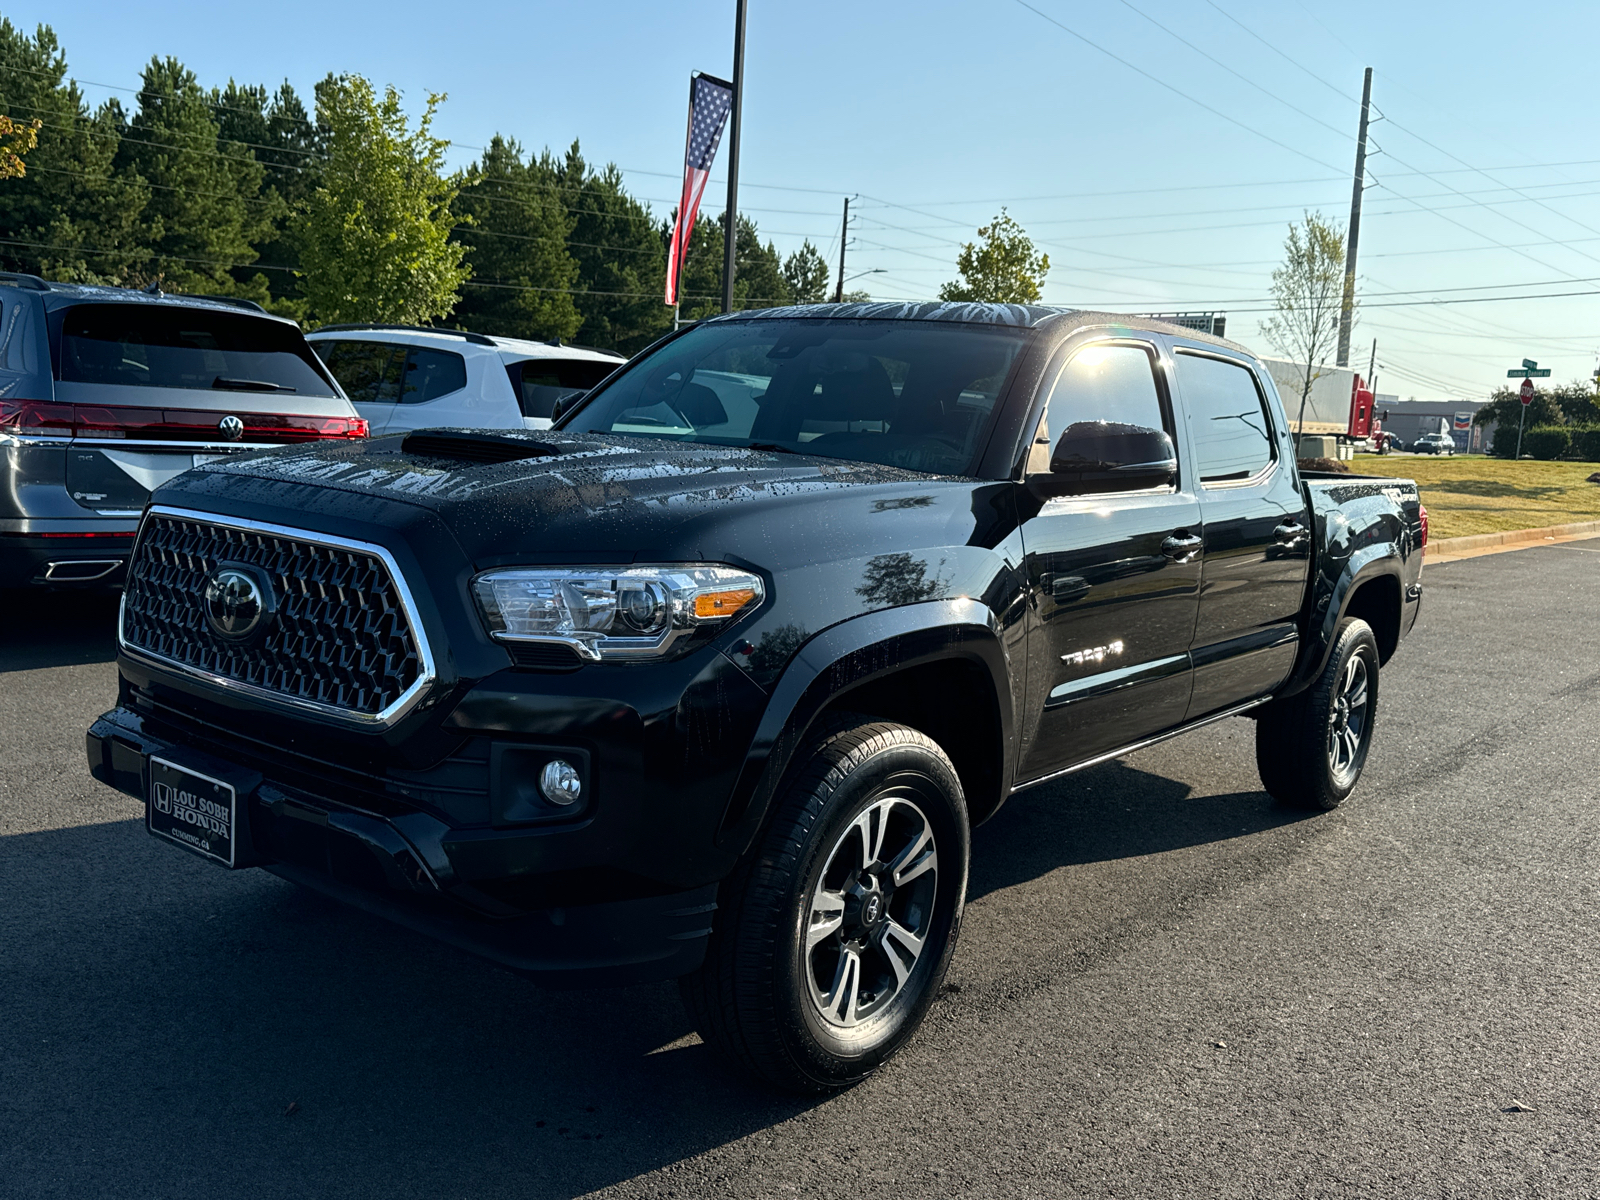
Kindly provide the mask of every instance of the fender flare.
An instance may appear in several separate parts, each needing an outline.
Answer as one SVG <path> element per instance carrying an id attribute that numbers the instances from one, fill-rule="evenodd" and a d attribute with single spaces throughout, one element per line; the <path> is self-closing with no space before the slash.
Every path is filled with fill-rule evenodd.
<path id="1" fill-rule="evenodd" d="M 1402 555 L 1394 544 L 1368 546 L 1352 554 L 1327 592 L 1325 602 L 1319 598 L 1306 618 L 1300 659 L 1289 681 L 1275 693 L 1277 697 L 1287 697 L 1304 690 L 1323 670 L 1333 646 L 1335 631 L 1346 614 L 1351 599 L 1360 588 L 1378 578 L 1389 577 L 1395 579 L 1397 595 L 1403 597 L 1405 587 Z M 1316 589 L 1319 582 L 1314 576 L 1312 586 Z"/>
<path id="2" fill-rule="evenodd" d="M 1011 664 L 996 615 L 982 602 L 968 597 L 911 604 L 854 617 L 821 631 L 802 646 L 775 685 L 729 802 L 716 839 L 718 846 L 741 854 L 765 823 L 769 807 L 787 770 L 820 713 L 839 695 L 899 669 L 954 659 L 976 664 L 985 672 L 994 689 L 1000 717 L 1002 742 L 1001 795 L 1008 793 L 1014 768 L 1016 728 Z"/>

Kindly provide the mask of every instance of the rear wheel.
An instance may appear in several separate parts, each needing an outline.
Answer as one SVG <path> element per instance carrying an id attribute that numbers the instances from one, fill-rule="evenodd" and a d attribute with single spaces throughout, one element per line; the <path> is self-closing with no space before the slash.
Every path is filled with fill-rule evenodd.
<path id="1" fill-rule="evenodd" d="M 1371 628 L 1359 618 L 1346 618 L 1339 624 L 1329 659 L 1319 677 L 1302 692 L 1267 706 L 1256 723 L 1256 751 L 1258 770 L 1265 789 L 1279 801 L 1298 807 L 1324 811 L 1334 809 L 1353 791 L 1366 762 L 1371 743 L 1377 709 L 1379 670 L 1377 645 Z"/>
<path id="2" fill-rule="evenodd" d="M 780 797 L 778 813 L 760 843 L 724 886 L 722 905 L 702 969 L 680 981 L 684 998 L 701 1036 L 721 1051 L 778 1086 L 806 1092 L 832 1091 L 863 1079 L 889 1059 L 916 1031 L 944 976 L 957 936 L 966 884 L 970 839 L 963 793 L 949 758 L 924 734 L 903 726 L 862 721 L 827 733 Z"/>

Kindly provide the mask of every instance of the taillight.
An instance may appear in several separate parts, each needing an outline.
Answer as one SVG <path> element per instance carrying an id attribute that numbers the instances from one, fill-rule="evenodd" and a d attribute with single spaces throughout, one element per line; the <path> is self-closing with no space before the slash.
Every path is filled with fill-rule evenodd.
<path id="1" fill-rule="evenodd" d="M 73 431 L 75 413 L 74 406 L 29 400 L 0 400 L 0 429 L 15 434 L 30 434 L 67 435 Z"/>
<path id="2" fill-rule="evenodd" d="M 244 429 L 236 438 L 227 438 L 218 427 L 227 414 L 216 411 L 121 408 L 59 404 L 28 400 L 0 401 L 0 429 L 11 433 L 112 438 L 264 442 L 302 442 L 327 439 L 368 438 L 369 422 L 361 417 L 319 417 L 288 414 L 238 414 Z"/>
<path id="3" fill-rule="evenodd" d="M 1429 539 L 1429 517 L 1425 506 L 1419 505 L 1420 531 L 1420 547 L 1425 548 Z"/>

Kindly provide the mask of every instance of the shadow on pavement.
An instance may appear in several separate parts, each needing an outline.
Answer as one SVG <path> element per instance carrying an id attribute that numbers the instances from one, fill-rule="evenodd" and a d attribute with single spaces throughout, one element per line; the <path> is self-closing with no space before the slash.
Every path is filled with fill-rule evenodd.
<path id="1" fill-rule="evenodd" d="M 0 589 L 0 626 L 6 631 L 0 637 L 0 672 L 114 661 L 116 651 L 116 623 L 120 592 L 105 591 L 33 589 Z"/>
<path id="2" fill-rule="evenodd" d="M 1261 791 L 1194 797 L 1188 785 L 1114 760 L 1013 796 L 995 817 L 974 832 L 969 899 L 1034 879 L 1059 867 L 1148 855 L 1250 835 L 1300 821 L 1313 814 L 1286 808 Z"/>
<path id="3" fill-rule="evenodd" d="M 613 990 L 545 992 L 504 971 L 258 872 L 226 872 L 151 840 L 137 819 L 0 838 L 4 1034 L 0 1038 L 0 1172 L 14 1195 L 115 1195 L 296 1197 L 571 1197 L 635 1178 L 802 1116 L 821 1101 L 775 1095 L 736 1077 L 693 1037 L 672 983 Z M 1018 798 L 976 835 L 973 897 L 1033 879 L 1063 865 L 1149 854 L 1238 836 L 1295 820 L 1260 793 L 1194 798 L 1183 784 L 1113 762 Z"/>
<path id="4" fill-rule="evenodd" d="M 816 1102 L 767 1093 L 731 1074 L 698 1042 L 673 1048 L 690 1031 L 673 984 L 549 993 L 499 969 L 257 872 L 226 873 L 152 841 L 136 820 L 0 838 L 0 872 L 9 898 L 0 919 L 0 949 L 7 964 L 0 1060 L 7 1136 L 0 1140 L 0 1170 L 17 1195 L 293 1196 L 573 1196 L 640 1175 L 794 1117 Z"/>

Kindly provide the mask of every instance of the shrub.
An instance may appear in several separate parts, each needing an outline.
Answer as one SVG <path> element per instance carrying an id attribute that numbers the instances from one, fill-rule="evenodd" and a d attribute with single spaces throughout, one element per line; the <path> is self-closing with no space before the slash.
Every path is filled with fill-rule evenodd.
<path id="1" fill-rule="evenodd" d="M 1584 461 L 1596 462 L 1600 460 L 1600 425 L 1572 430 L 1572 445 L 1577 458 Z"/>
<path id="2" fill-rule="evenodd" d="M 1565 426 L 1553 425 L 1544 425 L 1527 430 L 1523 437 L 1523 452 L 1538 460 L 1545 461 L 1555 460 L 1565 454 L 1571 446 L 1571 433 Z"/>
<path id="3" fill-rule="evenodd" d="M 1322 457 L 1310 458 L 1302 457 L 1297 460 L 1300 470 L 1330 473 L 1347 474 L 1352 472 L 1349 464 L 1337 459 Z"/>
<path id="4" fill-rule="evenodd" d="M 1495 429 L 1489 450 L 1490 456 L 1509 459 L 1515 456 L 1519 432 L 1516 424 L 1501 423 Z"/>

